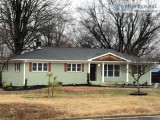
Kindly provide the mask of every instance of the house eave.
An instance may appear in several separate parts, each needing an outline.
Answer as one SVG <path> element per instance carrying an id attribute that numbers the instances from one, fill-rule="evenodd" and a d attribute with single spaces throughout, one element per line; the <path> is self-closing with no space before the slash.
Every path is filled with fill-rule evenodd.
<path id="1" fill-rule="evenodd" d="M 23 61 L 28 62 L 64 62 L 62 63 L 71 62 L 87 62 L 87 60 L 55 60 L 41 59 L 13 59 L 10 61 L 21 61 L 25 62 Z"/>

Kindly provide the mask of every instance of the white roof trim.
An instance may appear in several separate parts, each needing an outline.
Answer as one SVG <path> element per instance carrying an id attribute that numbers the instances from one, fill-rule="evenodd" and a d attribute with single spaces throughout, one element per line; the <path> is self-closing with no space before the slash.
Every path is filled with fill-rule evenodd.
<path id="1" fill-rule="evenodd" d="M 37 60 L 37 62 L 41 61 L 50 62 L 89 62 L 86 60 L 55 60 L 41 59 L 13 59 L 10 61 L 19 61 L 32 62 L 36 62 Z"/>
<path id="2" fill-rule="evenodd" d="M 91 61 L 98 58 L 111 54 L 112 55 L 119 58 L 128 62 L 132 62 L 129 60 L 124 58 L 110 52 L 109 53 L 103 54 L 93 58 L 87 60 L 90 61 Z"/>

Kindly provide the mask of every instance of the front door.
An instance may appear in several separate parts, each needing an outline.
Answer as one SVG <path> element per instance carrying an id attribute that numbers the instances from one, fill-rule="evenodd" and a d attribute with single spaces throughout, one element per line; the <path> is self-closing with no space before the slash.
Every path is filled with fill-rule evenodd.
<path id="1" fill-rule="evenodd" d="M 90 67 L 90 81 L 95 81 L 96 79 L 96 64 L 91 64 Z"/>

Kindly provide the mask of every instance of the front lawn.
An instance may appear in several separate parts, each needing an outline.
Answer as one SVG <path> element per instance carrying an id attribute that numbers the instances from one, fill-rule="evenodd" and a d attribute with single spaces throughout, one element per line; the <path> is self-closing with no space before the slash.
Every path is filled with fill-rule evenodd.
<path id="1" fill-rule="evenodd" d="M 77 87 L 71 86 L 62 87 L 57 90 L 54 94 L 54 98 L 49 98 L 47 95 L 47 89 L 42 89 L 30 91 L 20 91 L 16 92 L 16 91 L 10 93 L 10 91 L 5 91 L 5 95 L 1 89 L 0 94 L 0 119 L 4 118 L 13 119 L 34 119 L 57 118 L 82 118 L 95 117 L 106 116 L 104 117 L 111 116 L 121 116 L 144 115 L 155 115 L 160 114 L 160 91 L 152 88 L 142 88 L 141 90 L 149 94 L 146 96 L 130 96 L 129 93 L 138 90 L 134 88 L 120 88 L 102 87 L 98 87 L 76 86 Z"/>

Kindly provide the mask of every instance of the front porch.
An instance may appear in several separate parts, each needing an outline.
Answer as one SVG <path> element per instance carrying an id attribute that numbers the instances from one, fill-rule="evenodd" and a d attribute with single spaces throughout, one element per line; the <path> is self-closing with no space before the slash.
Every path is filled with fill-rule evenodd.
<path id="1" fill-rule="evenodd" d="M 107 54 L 103 54 L 105 55 L 98 56 L 89 60 L 88 61 L 88 79 L 87 81 L 94 84 L 94 83 L 99 84 L 103 84 L 103 85 L 107 83 L 109 84 L 122 83 L 128 83 L 129 81 L 129 61 L 116 55 L 109 53 Z"/>

